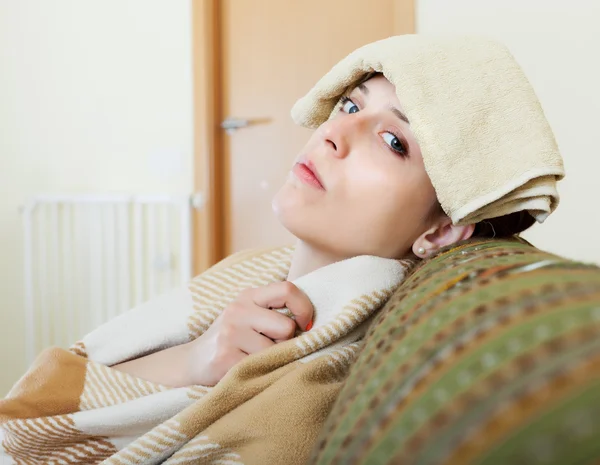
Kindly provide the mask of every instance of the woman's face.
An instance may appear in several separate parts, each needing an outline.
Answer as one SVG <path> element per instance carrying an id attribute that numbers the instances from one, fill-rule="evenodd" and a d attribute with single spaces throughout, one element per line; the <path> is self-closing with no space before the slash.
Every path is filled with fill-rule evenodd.
<path id="1" fill-rule="evenodd" d="M 273 200 L 274 211 L 284 227 L 301 240 L 341 259 L 358 255 L 373 255 L 391 258 L 399 258 L 408 255 L 414 241 L 431 226 L 430 213 L 436 202 L 435 191 L 425 170 L 420 149 L 404 114 L 393 85 L 382 76 L 376 76 L 360 85 L 340 101 L 338 113 L 318 128 L 298 156 L 288 178 Z"/>

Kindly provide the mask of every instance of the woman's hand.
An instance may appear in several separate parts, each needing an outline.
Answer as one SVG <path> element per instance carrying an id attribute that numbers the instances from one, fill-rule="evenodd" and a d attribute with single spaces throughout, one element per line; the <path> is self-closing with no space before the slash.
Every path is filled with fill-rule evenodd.
<path id="1" fill-rule="evenodd" d="M 236 364 L 249 355 L 268 348 L 275 344 L 293 338 L 297 327 L 303 330 L 310 329 L 314 310 L 309 298 L 291 282 L 285 281 L 258 288 L 247 289 L 241 292 L 235 300 L 227 306 L 206 332 L 195 340 L 185 345 L 187 364 L 189 372 L 189 384 L 214 385 Z M 296 320 L 272 310 L 287 307 L 294 316 Z"/>
<path id="2" fill-rule="evenodd" d="M 312 304 L 306 295 L 290 282 L 285 281 L 258 288 L 244 290 L 222 313 L 202 336 L 191 342 L 170 348 L 136 359 L 113 366 L 113 368 L 152 382 L 174 387 L 179 387 L 197 384 L 208 386 L 214 385 L 228 372 L 230 368 L 248 355 L 270 347 L 276 343 L 293 338 L 297 327 L 304 330 L 310 329 L 314 310 Z M 294 316 L 295 320 L 272 309 L 288 307 Z"/>

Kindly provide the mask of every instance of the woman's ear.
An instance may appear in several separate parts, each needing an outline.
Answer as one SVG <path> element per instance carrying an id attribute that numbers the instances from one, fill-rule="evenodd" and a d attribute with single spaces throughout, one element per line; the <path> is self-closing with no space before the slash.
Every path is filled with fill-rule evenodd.
<path id="1" fill-rule="evenodd" d="M 451 245 L 462 240 L 469 239 L 472 235 L 476 225 L 459 226 L 453 225 L 450 219 L 446 217 L 442 221 L 425 232 L 414 242 L 412 250 L 415 255 L 421 258 L 425 258 L 436 252 L 443 247 Z"/>

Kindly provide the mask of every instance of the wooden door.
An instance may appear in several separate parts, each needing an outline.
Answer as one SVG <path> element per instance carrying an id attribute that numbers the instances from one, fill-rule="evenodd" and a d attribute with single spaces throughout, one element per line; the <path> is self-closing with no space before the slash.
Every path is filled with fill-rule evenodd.
<path id="1" fill-rule="evenodd" d="M 213 63 L 219 68 L 212 84 L 218 88 L 219 101 L 215 102 L 214 123 L 219 123 L 227 117 L 250 121 L 250 125 L 230 133 L 217 129 L 212 163 L 218 166 L 214 196 L 223 215 L 215 214 L 213 230 L 222 236 L 219 255 L 226 255 L 242 249 L 293 243 L 293 238 L 278 222 L 271 210 L 271 200 L 285 179 L 295 156 L 309 138 L 309 130 L 297 126 L 291 121 L 290 110 L 294 102 L 312 87 L 317 80 L 345 55 L 364 44 L 396 34 L 414 32 L 414 0 L 309 0 L 297 1 L 275 0 L 221 0 L 214 4 L 213 17 L 215 21 Z"/>

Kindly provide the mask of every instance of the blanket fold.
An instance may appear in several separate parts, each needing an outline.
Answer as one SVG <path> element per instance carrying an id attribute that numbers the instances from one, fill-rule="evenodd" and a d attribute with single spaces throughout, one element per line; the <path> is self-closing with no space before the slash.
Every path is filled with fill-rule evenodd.
<path id="1" fill-rule="evenodd" d="M 361 345 L 361 340 L 374 313 L 382 306 L 410 269 L 411 262 L 361 256 L 335 263 L 293 281 L 310 299 L 315 309 L 313 329 L 262 352 L 248 356 L 236 366 L 214 387 L 196 386 L 173 388 L 149 382 L 111 368 L 115 364 L 192 340 L 202 334 L 241 290 L 286 279 L 293 249 L 281 248 L 267 251 L 240 254 L 229 258 L 196 278 L 187 286 L 123 314 L 87 335 L 68 350 L 53 348 L 42 353 L 29 371 L 0 403 L 0 427 L 3 433 L 0 457 L 5 463 L 28 464 L 56 463 L 166 464 L 299 464 L 304 462 Z"/>

